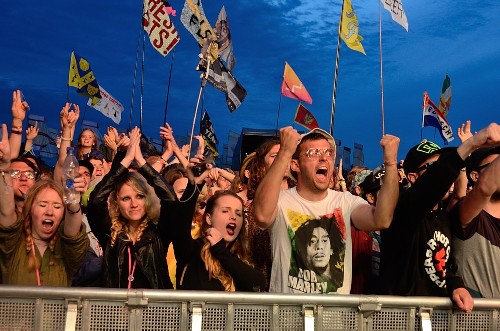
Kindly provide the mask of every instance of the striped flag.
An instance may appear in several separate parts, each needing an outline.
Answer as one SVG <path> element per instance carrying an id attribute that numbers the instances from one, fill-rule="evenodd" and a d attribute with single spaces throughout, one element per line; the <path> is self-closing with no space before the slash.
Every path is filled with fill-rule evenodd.
<path id="1" fill-rule="evenodd" d="M 439 130 L 441 136 L 443 140 L 445 145 L 454 140 L 453 131 L 451 127 L 443 114 L 439 110 L 437 106 L 431 101 L 426 91 L 425 93 L 424 91 L 423 112 L 424 118 L 423 127 L 428 126 L 434 127 Z"/>
<path id="2" fill-rule="evenodd" d="M 450 78 L 446 73 L 445 80 L 444 78 L 441 94 L 439 104 L 439 109 L 444 116 L 446 116 L 449 111 L 452 95 L 451 86 L 451 82 Z"/>

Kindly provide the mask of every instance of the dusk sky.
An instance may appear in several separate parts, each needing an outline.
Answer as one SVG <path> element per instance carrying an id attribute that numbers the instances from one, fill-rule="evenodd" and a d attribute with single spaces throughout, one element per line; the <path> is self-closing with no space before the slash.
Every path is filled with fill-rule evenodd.
<path id="1" fill-rule="evenodd" d="M 0 66 L 0 122 L 11 125 L 10 108 L 13 90 L 21 89 L 30 105 L 30 114 L 45 116 L 47 125 L 57 129 L 59 125 L 58 114 L 67 99 L 67 86 L 70 55 L 74 51 L 88 60 L 100 85 L 126 107 L 118 130 L 123 131 L 129 127 L 132 94 L 135 92 L 131 126 L 139 125 L 140 103 L 143 99 L 143 133 L 156 138 L 164 118 L 168 80 L 171 65 L 172 73 L 167 118 L 176 135 L 190 133 L 200 84 L 200 73 L 195 71 L 199 51 L 197 43 L 180 22 L 184 0 L 169 1 L 178 14 L 172 20 L 180 35 L 180 41 L 175 48 L 175 55 L 162 56 L 145 40 L 143 93 L 141 97 L 140 82 L 142 62 L 138 63 L 136 90 L 132 92 L 138 44 L 142 53 L 143 30 L 141 26 L 142 1 L 66 1 L 57 0 L 49 2 L 4 2 L 2 12 Z M 437 105 L 445 73 L 450 76 L 452 88 L 451 108 L 447 118 L 454 131 L 467 119 L 472 119 L 473 130 L 478 130 L 492 122 L 500 122 L 500 24 L 500 1 L 458 1 L 402 0 L 409 24 L 408 32 L 392 20 L 389 13 L 382 8 L 383 71 L 385 106 L 385 131 L 401 138 L 399 158 L 404 158 L 407 150 L 420 141 L 423 91 L 427 91 Z M 279 106 L 279 127 L 291 125 L 299 101 L 279 96 L 285 60 L 289 63 L 308 90 L 313 100 L 312 105 L 304 104 L 314 115 L 323 129 L 330 130 L 331 106 L 338 24 L 341 12 L 341 1 L 303 0 L 260 0 L 204 1 L 203 6 L 210 23 L 214 27 L 221 6 L 225 6 L 230 26 L 236 63 L 233 74 L 248 92 L 247 98 L 235 112 L 230 113 L 226 106 L 224 94 L 207 84 L 203 98 L 203 109 L 209 113 L 219 140 L 219 152 L 227 141 L 228 131 L 240 133 L 242 128 L 276 129 Z M 341 45 L 334 133 L 344 146 L 352 147 L 355 142 L 364 145 L 365 163 L 372 168 L 382 162 L 379 142 L 381 135 L 380 57 L 379 48 L 379 1 L 351 0 L 357 15 L 366 56 Z M 87 100 L 70 87 L 69 100 L 80 105 L 85 120 L 98 122 L 101 132 L 114 123 L 96 110 L 85 106 Z M 442 138 L 431 128 L 424 128 L 423 136 L 443 146 Z M 195 130 L 198 134 L 202 109 L 200 108 Z M 451 145 L 457 145 L 459 140 L 457 136 Z M 297 130 L 306 130 L 295 123 Z"/>

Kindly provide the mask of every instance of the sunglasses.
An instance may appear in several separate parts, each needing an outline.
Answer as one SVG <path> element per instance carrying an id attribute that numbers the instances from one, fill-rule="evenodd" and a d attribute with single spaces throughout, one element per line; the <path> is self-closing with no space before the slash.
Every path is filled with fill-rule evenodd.
<path id="1" fill-rule="evenodd" d="M 417 173 L 427 169 L 428 168 L 433 164 L 435 163 L 435 161 L 431 161 L 431 162 L 426 163 L 419 167 L 415 172 L 417 172 Z"/>
<path id="2" fill-rule="evenodd" d="M 36 172 L 31 170 L 23 170 L 25 171 L 17 170 L 10 170 L 10 175 L 12 179 L 18 179 L 22 176 L 20 175 L 23 174 L 29 179 L 33 179 L 32 180 L 36 178 Z"/>
<path id="3" fill-rule="evenodd" d="M 333 149 L 323 148 L 324 149 L 316 148 L 309 148 L 305 153 L 306 156 L 310 158 L 315 158 L 320 157 L 323 155 L 329 157 L 333 155 Z"/>

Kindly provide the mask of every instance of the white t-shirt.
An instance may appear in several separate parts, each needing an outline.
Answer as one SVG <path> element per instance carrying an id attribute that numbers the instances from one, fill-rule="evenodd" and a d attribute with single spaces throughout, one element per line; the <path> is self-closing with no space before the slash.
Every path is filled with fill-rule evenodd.
<path id="1" fill-rule="evenodd" d="M 326 198 L 320 201 L 309 201 L 304 199 L 297 193 L 296 188 L 280 191 L 277 217 L 270 228 L 273 258 L 270 286 L 270 292 L 291 293 L 329 293 L 350 294 L 352 275 L 352 246 L 350 232 L 350 215 L 354 208 L 367 202 L 361 198 L 353 195 L 348 192 L 338 192 L 330 189 Z"/>

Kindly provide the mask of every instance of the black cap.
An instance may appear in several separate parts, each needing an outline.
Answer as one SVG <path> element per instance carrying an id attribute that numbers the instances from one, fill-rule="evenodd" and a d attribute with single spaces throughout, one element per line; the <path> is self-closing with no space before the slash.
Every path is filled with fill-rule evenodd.
<path id="1" fill-rule="evenodd" d="M 81 166 L 86 167 L 89 171 L 91 176 L 92 176 L 94 169 L 94 168 L 91 162 L 85 159 L 86 160 L 79 160 L 78 162 L 80 167 Z"/>
<path id="2" fill-rule="evenodd" d="M 369 193 L 373 193 L 377 191 L 381 188 L 382 183 L 382 179 L 385 174 L 385 169 L 383 166 L 379 166 L 370 173 L 364 180 L 360 185 L 363 190 L 364 194 Z"/>
<path id="3" fill-rule="evenodd" d="M 472 153 L 466 161 L 466 171 L 468 179 L 471 180 L 470 175 L 471 171 L 477 171 L 479 167 L 481 162 L 487 157 L 491 155 L 498 154 L 500 154 L 500 146 L 496 146 L 498 147 L 492 147 L 482 148 L 478 149 Z"/>
<path id="4" fill-rule="evenodd" d="M 442 149 L 436 144 L 430 141 L 423 141 L 410 149 L 407 154 L 404 160 L 403 167 L 406 174 L 411 173 L 417 172 L 418 168 L 428 159 L 432 156 L 436 154 L 440 154 L 444 152 L 449 150 L 456 149 L 456 147 L 450 147 Z"/>

